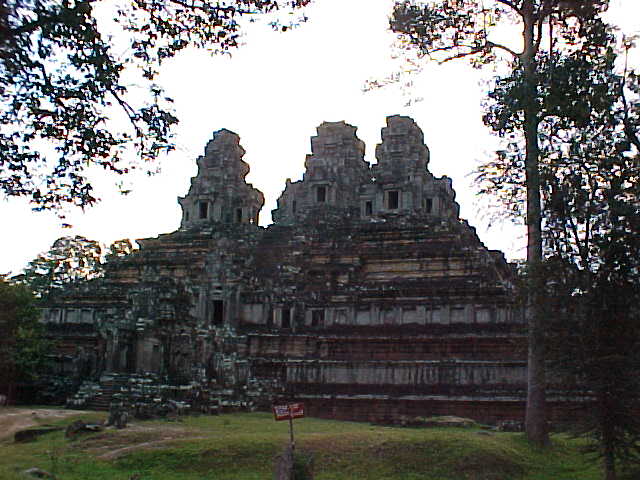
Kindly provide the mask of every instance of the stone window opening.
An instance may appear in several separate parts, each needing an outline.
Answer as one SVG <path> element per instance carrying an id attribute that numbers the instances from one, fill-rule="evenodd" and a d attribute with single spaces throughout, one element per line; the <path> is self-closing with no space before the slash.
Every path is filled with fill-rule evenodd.
<path id="1" fill-rule="evenodd" d="M 326 186 L 318 186 L 316 190 L 316 199 L 317 203 L 325 203 L 326 201 L 326 196 L 327 192 L 326 190 Z"/>
<path id="2" fill-rule="evenodd" d="M 312 319 L 311 326 L 314 327 L 319 327 L 323 326 L 324 322 L 324 310 L 312 310 Z"/>
<path id="3" fill-rule="evenodd" d="M 297 202 L 294 200 L 293 200 L 292 205 L 292 213 L 296 214 Z"/>
<path id="4" fill-rule="evenodd" d="M 66 319 L 67 323 L 79 323 L 80 310 L 70 309 L 66 310 Z"/>
<path id="5" fill-rule="evenodd" d="M 425 321 L 428 325 L 428 323 L 441 323 L 441 308 L 438 306 L 429 305 L 425 307 Z"/>
<path id="6" fill-rule="evenodd" d="M 242 208 L 237 208 L 236 211 L 236 223 L 242 223 Z"/>
<path id="7" fill-rule="evenodd" d="M 222 325 L 224 320 L 224 305 L 222 300 L 213 300 L 212 305 L 213 303 L 212 321 L 213 325 Z"/>
<path id="8" fill-rule="evenodd" d="M 428 213 L 432 213 L 433 207 L 433 199 L 431 198 L 425 198 L 425 211 Z"/>
<path id="9" fill-rule="evenodd" d="M 373 213 L 373 202 L 371 201 L 366 201 L 365 204 L 365 215 L 367 216 L 371 216 Z"/>
<path id="10" fill-rule="evenodd" d="M 208 217 L 208 202 L 200 202 L 199 205 L 199 218 L 202 219 L 207 219 Z"/>
<path id="11" fill-rule="evenodd" d="M 450 319 L 451 323 L 466 323 L 466 315 L 465 317 L 466 312 L 465 308 L 462 306 L 455 306 L 451 308 L 450 313 Z"/>
<path id="12" fill-rule="evenodd" d="M 399 191 L 397 190 L 391 190 L 387 192 L 387 208 L 391 210 L 395 210 L 399 208 Z"/>
<path id="13" fill-rule="evenodd" d="M 475 308 L 475 323 L 496 323 L 497 319 L 497 314 L 496 309 L 490 306 L 480 306 Z"/>
<path id="14" fill-rule="evenodd" d="M 283 308 L 282 311 L 282 319 L 281 324 L 282 328 L 288 329 L 291 328 L 291 309 L 289 308 Z"/>
<path id="15" fill-rule="evenodd" d="M 187 221 L 189 221 L 189 212 L 187 211 L 185 211 L 185 221 L 189 222 Z"/>

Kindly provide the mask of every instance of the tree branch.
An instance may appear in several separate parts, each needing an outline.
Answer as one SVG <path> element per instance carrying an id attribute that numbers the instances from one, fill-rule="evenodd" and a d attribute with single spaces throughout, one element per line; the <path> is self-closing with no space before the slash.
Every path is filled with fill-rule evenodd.
<path id="1" fill-rule="evenodd" d="M 496 0 L 497 2 L 509 7 L 520 15 L 522 15 L 522 13 L 521 9 L 514 4 L 511 0 Z"/>
<path id="2" fill-rule="evenodd" d="M 448 52 L 457 49 L 470 49 L 466 52 L 460 52 L 455 55 L 448 57 L 438 62 L 441 64 L 446 63 L 453 60 L 462 58 L 480 53 L 488 50 L 495 49 L 503 50 L 511 54 L 514 58 L 518 58 L 520 56 L 515 51 L 501 44 L 496 43 L 487 40 L 482 46 L 460 45 L 452 45 L 440 47 L 428 51 L 426 55 L 431 56 L 435 53 L 442 52 Z"/>
<path id="3" fill-rule="evenodd" d="M 445 58 L 437 63 L 442 64 L 458 59 L 477 54 L 485 50 L 483 47 L 475 47 L 467 52 L 461 52 L 455 55 Z M 434 50 L 436 51 L 452 50 L 443 48 L 441 49 Z M 470 47 L 465 47 L 468 48 Z"/>
<path id="4" fill-rule="evenodd" d="M 490 48 L 495 48 L 503 50 L 511 54 L 514 58 L 518 58 L 520 55 L 513 50 L 506 46 L 501 44 L 495 43 L 491 41 L 487 40 L 486 45 Z"/>
<path id="5" fill-rule="evenodd" d="M 243 10 L 236 7 L 230 6 L 222 6 L 219 4 L 215 5 L 206 5 L 206 7 L 204 3 L 197 5 L 195 3 L 189 4 L 182 0 L 168 0 L 169 4 L 170 3 L 176 4 L 186 9 L 191 10 L 199 10 L 207 14 L 223 12 L 227 14 L 237 14 L 242 15 L 256 13 L 256 11 L 248 10 Z"/>
<path id="6" fill-rule="evenodd" d="M 542 29 L 543 31 L 544 20 L 546 16 L 550 14 L 550 10 L 547 14 L 544 5 L 540 10 L 536 16 L 535 14 L 537 24 L 536 27 L 536 37 L 534 49 L 534 57 L 539 51 L 543 35 Z"/>
<path id="7" fill-rule="evenodd" d="M 622 104 L 623 104 L 623 123 L 625 136 L 627 137 L 628 141 L 632 143 L 637 149 L 640 154 L 640 139 L 629 117 L 629 107 L 625 92 L 625 83 L 627 72 L 627 61 L 625 58 L 625 68 L 620 87 Z"/>
<path id="8" fill-rule="evenodd" d="M 109 88 L 108 90 L 113 96 L 121 107 L 124 110 L 138 137 L 142 136 L 142 132 L 135 119 L 136 115 L 135 110 L 123 99 L 118 94 L 113 88 Z"/>

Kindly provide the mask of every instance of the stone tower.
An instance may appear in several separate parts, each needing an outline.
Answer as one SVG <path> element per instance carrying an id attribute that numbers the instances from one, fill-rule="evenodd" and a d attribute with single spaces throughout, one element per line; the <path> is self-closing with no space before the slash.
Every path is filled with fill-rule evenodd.
<path id="1" fill-rule="evenodd" d="M 457 220 L 459 213 L 459 206 L 456 202 L 451 180 L 447 177 L 436 178 L 428 171 L 429 151 L 424 142 L 424 134 L 412 118 L 395 115 L 387 118 L 387 125 L 382 130 L 382 143 L 376 146 L 376 157 L 379 162 L 371 167 L 364 160 L 364 143 L 356 137 L 356 128 L 343 122 L 324 123 L 317 128 L 318 135 L 312 138 L 312 154 L 308 156 L 305 163 L 306 171 L 301 181 L 293 182 L 287 179 L 285 190 L 278 201 L 278 208 L 272 212 L 274 222 L 284 226 L 317 219 L 333 222 L 339 220 L 358 219 L 367 222 L 382 218 L 417 217 L 430 221 Z"/>
<path id="2" fill-rule="evenodd" d="M 278 201 L 278 208 L 272 212 L 275 223 L 290 224 L 320 214 L 324 217 L 333 213 L 341 217 L 357 216 L 359 210 L 358 187 L 370 181 L 370 167 L 364 159 L 365 145 L 356 135 L 357 128 L 342 121 L 340 122 L 324 122 L 317 129 L 317 136 L 311 138 L 311 154 L 306 156 L 305 165 L 306 169 L 302 180 L 295 182 L 287 180 L 285 190 Z"/>
<path id="3" fill-rule="evenodd" d="M 181 229 L 200 228 L 216 224 L 258 224 L 259 211 L 264 204 L 264 197 L 262 193 L 246 182 L 245 178 L 249 171 L 249 165 L 241 159 L 246 152 L 239 143 L 239 136 L 228 130 L 222 129 L 215 132 L 205 148 L 205 154 L 197 158 L 198 172 L 197 176 L 192 178 L 188 194 L 178 199 L 183 211 L 181 225 Z"/>
<path id="4" fill-rule="evenodd" d="M 412 118 L 404 116 L 395 115 L 386 118 L 387 125 L 381 131 L 382 143 L 376 146 L 377 163 L 372 168 L 374 181 L 362 189 L 361 202 L 361 210 L 363 218 L 379 215 L 410 215 L 430 218 L 457 219 L 459 211 L 451 181 L 448 177 L 436 178 L 428 171 L 429 149 L 424 143 L 424 136 L 422 131 Z"/>

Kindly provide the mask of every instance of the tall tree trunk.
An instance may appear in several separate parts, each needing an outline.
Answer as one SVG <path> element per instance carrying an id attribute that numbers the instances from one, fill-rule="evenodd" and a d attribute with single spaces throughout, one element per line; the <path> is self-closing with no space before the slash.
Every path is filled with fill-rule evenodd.
<path id="1" fill-rule="evenodd" d="M 16 403 L 16 390 L 17 392 L 16 382 L 12 379 L 10 379 L 7 388 L 7 396 L 6 405 L 8 406 L 17 404 Z"/>
<path id="2" fill-rule="evenodd" d="M 608 421 L 606 417 L 603 416 L 602 433 L 603 456 L 605 480 L 617 480 L 614 446 L 615 442 L 612 423 Z M 609 404 L 606 400 L 607 392 L 601 392 L 600 409 L 607 411 Z"/>
<path id="3" fill-rule="evenodd" d="M 527 97 L 524 104 L 526 155 L 525 159 L 527 202 L 526 206 L 528 287 L 526 310 L 526 317 L 528 325 L 528 361 L 527 400 L 525 426 L 528 440 L 535 445 L 542 446 L 548 444 L 546 400 L 545 344 L 542 307 L 540 299 L 543 283 L 540 273 L 542 257 L 541 214 L 538 129 L 539 125 L 539 114 L 537 105 L 536 56 L 537 50 L 534 31 L 536 24 L 542 19 L 536 19 L 534 2 L 530 0 L 525 2 L 522 9 L 524 22 L 524 50 L 521 58 L 524 70 L 525 85 Z"/>

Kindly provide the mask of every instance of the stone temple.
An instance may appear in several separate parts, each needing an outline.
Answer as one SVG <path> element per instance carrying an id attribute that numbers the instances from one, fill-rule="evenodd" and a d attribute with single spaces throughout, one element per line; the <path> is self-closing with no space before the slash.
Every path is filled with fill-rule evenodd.
<path id="1" fill-rule="evenodd" d="M 451 179 L 429 173 L 429 153 L 420 128 L 409 117 L 391 116 L 382 130 L 382 143 L 376 147 L 376 165 L 364 161 L 365 144 L 356 136 L 356 128 L 343 122 L 325 122 L 317 128 L 302 181 L 287 181 L 268 228 L 258 226 L 258 216 L 264 202 L 263 194 L 244 180 L 249 170 L 238 135 L 225 129 L 216 132 L 197 161 L 198 171 L 186 196 L 177 199 L 182 207 L 182 224 L 176 232 L 139 240 L 140 250 L 108 264 L 105 277 L 71 287 L 51 301 L 44 315 L 50 334 L 58 339 L 59 371 L 83 384 L 73 404 L 104 409 L 113 393 L 136 381 L 160 394 L 198 387 L 199 394 L 223 407 L 268 408 L 275 399 L 292 398 L 305 402 L 308 414 L 320 417 L 390 422 L 404 416 L 460 415 L 491 423 L 523 416 L 526 381 L 526 340 L 523 316 L 514 299 L 513 270 L 500 252 L 487 250 L 468 223 L 460 218 Z"/>

